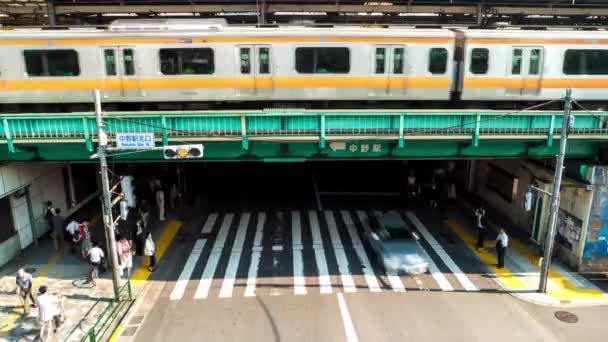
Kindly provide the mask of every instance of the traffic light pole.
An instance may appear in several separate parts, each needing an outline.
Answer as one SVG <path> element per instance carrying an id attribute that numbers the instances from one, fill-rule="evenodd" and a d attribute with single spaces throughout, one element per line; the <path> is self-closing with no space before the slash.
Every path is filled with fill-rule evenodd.
<path id="1" fill-rule="evenodd" d="M 120 276 L 115 235 L 115 225 L 112 213 L 112 203 L 111 196 L 108 173 L 108 168 L 106 156 L 107 142 L 107 137 L 104 130 L 104 125 L 102 120 L 101 103 L 101 96 L 99 90 L 95 90 L 94 94 L 95 102 L 95 113 L 98 132 L 98 151 L 97 156 L 100 162 L 100 170 L 102 186 L 102 194 L 103 200 L 102 205 L 105 236 L 108 249 L 108 254 L 107 258 L 111 261 L 112 271 L 113 287 L 115 299 L 119 300 Z"/>
<path id="2" fill-rule="evenodd" d="M 565 99 L 564 113 L 563 117 L 560 141 L 560 147 L 556 165 L 553 183 L 553 190 L 551 194 L 551 204 L 548 230 L 546 236 L 545 246 L 543 260 L 540 275 L 539 288 L 537 292 L 546 293 L 547 289 L 548 275 L 550 267 L 556 229 L 560 198 L 560 189 L 563 171 L 564 160 L 566 151 L 568 132 L 571 125 L 571 110 L 572 104 L 571 89 L 567 89 Z"/>

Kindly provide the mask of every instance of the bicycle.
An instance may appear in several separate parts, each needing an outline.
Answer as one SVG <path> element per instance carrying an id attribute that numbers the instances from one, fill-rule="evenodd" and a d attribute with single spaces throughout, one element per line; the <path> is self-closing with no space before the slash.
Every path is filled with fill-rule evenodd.
<path id="1" fill-rule="evenodd" d="M 99 275 L 99 268 L 101 265 L 101 263 L 92 263 L 92 267 L 90 275 L 90 281 L 94 287 L 96 284 L 96 280 L 98 279 Z"/>

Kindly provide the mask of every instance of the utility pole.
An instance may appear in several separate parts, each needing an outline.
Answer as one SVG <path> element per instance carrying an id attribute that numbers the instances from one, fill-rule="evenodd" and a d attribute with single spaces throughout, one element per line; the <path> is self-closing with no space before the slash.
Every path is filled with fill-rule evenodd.
<path id="1" fill-rule="evenodd" d="M 94 92 L 95 104 L 95 110 L 96 122 L 98 130 L 98 156 L 100 163 L 100 170 L 102 185 L 102 194 L 103 200 L 102 204 L 103 210 L 103 218 L 105 235 L 109 254 L 108 259 L 111 260 L 114 293 L 115 299 L 119 299 L 120 276 L 115 237 L 114 221 L 112 213 L 112 204 L 108 174 L 108 168 L 106 156 L 107 142 L 107 136 L 104 130 L 104 125 L 102 120 L 101 101 L 101 96 L 100 92 L 97 88 Z"/>
<path id="2" fill-rule="evenodd" d="M 572 106 L 571 89 L 567 89 L 565 99 L 564 113 L 563 117 L 560 141 L 560 147 L 555 170 L 553 185 L 553 190 L 551 194 L 551 202 L 549 224 L 545 243 L 544 256 L 542 262 L 538 292 L 545 293 L 547 289 L 548 275 L 550 267 L 556 229 L 557 219 L 559 209 L 560 195 L 560 189 L 563 171 L 563 167 L 567 144 L 568 132 L 571 125 L 571 108 Z"/>

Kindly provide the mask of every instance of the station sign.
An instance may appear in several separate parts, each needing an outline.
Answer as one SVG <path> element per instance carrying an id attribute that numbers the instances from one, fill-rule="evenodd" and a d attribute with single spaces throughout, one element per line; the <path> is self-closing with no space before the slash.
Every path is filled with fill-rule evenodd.
<path id="1" fill-rule="evenodd" d="M 116 133 L 116 147 L 123 149 L 150 149 L 155 147 L 154 132 L 150 132 L 148 133 Z"/>

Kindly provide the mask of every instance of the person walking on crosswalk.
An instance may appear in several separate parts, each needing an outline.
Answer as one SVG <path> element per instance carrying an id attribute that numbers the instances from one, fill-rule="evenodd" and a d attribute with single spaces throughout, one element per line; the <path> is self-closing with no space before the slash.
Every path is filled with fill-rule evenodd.
<path id="1" fill-rule="evenodd" d="M 475 212 L 477 227 L 477 240 L 476 247 L 481 250 L 484 246 L 484 234 L 486 226 L 486 212 L 484 207 L 480 206 Z"/>
<path id="2" fill-rule="evenodd" d="M 501 228 L 497 237 L 496 242 L 496 249 L 498 262 L 496 267 L 500 269 L 504 268 L 504 261 L 508 244 L 509 239 L 504 229 Z"/>

